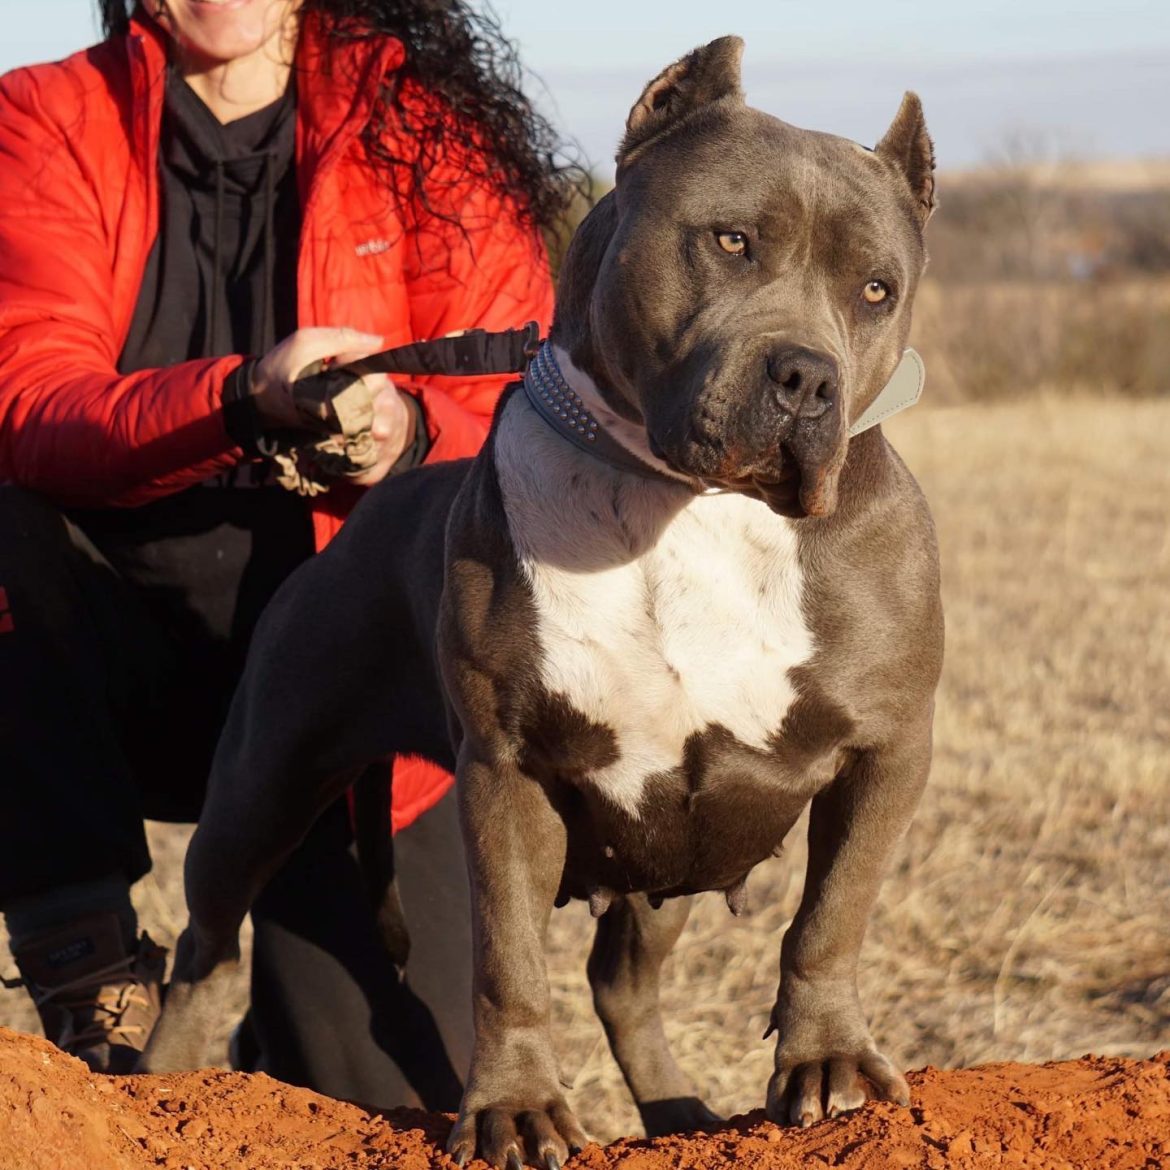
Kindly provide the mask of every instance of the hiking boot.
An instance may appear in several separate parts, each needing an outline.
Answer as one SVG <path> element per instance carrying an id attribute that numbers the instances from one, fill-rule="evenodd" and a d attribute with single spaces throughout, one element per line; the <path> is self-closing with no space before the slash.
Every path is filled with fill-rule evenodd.
<path id="1" fill-rule="evenodd" d="M 143 933 L 132 953 L 127 947 L 120 917 L 111 911 L 87 915 L 27 941 L 12 951 L 27 989 L 34 999 L 46 1037 L 66 1052 L 81 1059 L 97 1072 L 130 1073 L 159 1015 L 166 952 Z"/>

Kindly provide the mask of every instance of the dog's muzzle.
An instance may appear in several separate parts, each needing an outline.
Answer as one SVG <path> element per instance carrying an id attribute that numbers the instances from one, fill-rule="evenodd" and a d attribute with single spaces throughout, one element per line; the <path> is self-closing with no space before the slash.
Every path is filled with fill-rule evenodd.
<path id="1" fill-rule="evenodd" d="M 650 427 L 651 449 L 668 463 L 714 487 L 728 489 L 762 499 L 778 514 L 793 517 L 828 514 L 835 506 L 835 483 L 845 449 L 843 395 L 838 364 L 831 354 L 806 347 L 787 344 L 772 349 L 735 370 L 730 368 L 706 382 L 683 416 L 681 412 L 661 428 Z M 655 431 L 663 435 L 662 441 L 655 441 Z"/>

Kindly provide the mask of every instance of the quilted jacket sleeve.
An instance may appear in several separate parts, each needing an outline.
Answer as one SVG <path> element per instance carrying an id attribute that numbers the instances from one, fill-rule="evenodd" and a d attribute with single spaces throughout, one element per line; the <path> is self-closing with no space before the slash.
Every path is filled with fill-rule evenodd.
<path id="1" fill-rule="evenodd" d="M 242 359 L 234 357 L 183 363 L 161 370 L 119 376 L 112 272 L 116 233 L 109 208 L 98 196 L 96 161 L 83 158 L 48 105 L 72 81 L 60 66 L 17 71 L 0 80 L 0 479 L 31 488 L 60 503 L 96 506 L 138 504 L 190 485 L 235 462 L 240 454 L 225 432 L 220 401 L 222 382 Z"/>
<path id="2" fill-rule="evenodd" d="M 552 319 L 553 295 L 545 250 L 537 232 L 520 224 L 514 211 L 483 183 L 468 181 L 460 186 L 460 226 L 454 229 L 432 224 L 419 227 L 429 246 L 416 250 L 413 270 L 408 274 L 413 336 L 430 339 L 463 329 L 504 330 L 537 320 L 544 335 Z M 486 437 L 494 407 L 503 389 L 516 375 L 490 375 L 477 377 L 420 379 L 411 389 L 420 394 L 431 440 L 427 463 L 475 454 Z"/>

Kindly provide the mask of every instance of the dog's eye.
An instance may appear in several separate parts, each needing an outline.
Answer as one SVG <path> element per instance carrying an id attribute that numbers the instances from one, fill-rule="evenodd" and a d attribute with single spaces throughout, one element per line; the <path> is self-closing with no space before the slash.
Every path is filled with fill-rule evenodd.
<path id="1" fill-rule="evenodd" d="M 863 290 L 863 296 L 866 301 L 871 304 L 878 304 L 885 300 L 889 294 L 889 288 L 884 282 L 874 279 L 867 283 Z"/>
<path id="2" fill-rule="evenodd" d="M 717 232 L 717 240 L 721 248 L 730 255 L 742 256 L 746 255 L 748 243 L 747 237 L 744 233 L 736 231 Z"/>

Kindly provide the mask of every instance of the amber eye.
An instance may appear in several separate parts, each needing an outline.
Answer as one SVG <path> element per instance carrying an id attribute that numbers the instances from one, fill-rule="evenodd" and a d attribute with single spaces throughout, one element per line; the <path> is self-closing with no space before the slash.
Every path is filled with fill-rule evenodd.
<path id="1" fill-rule="evenodd" d="M 735 231 L 717 233 L 717 238 L 719 245 L 724 251 L 732 255 L 742 256 L 746 254 L 747 248 L 747 238 L 744 233 Z"/>
<path id="2" fill-rule="evenodd" d="M 878 304 L 885 300 L 889 294 L 889 289 L 887 285 L 881 281 L 875 279 L 867 283 L 863 290 L 864 299 L 871 304 Z"/>

